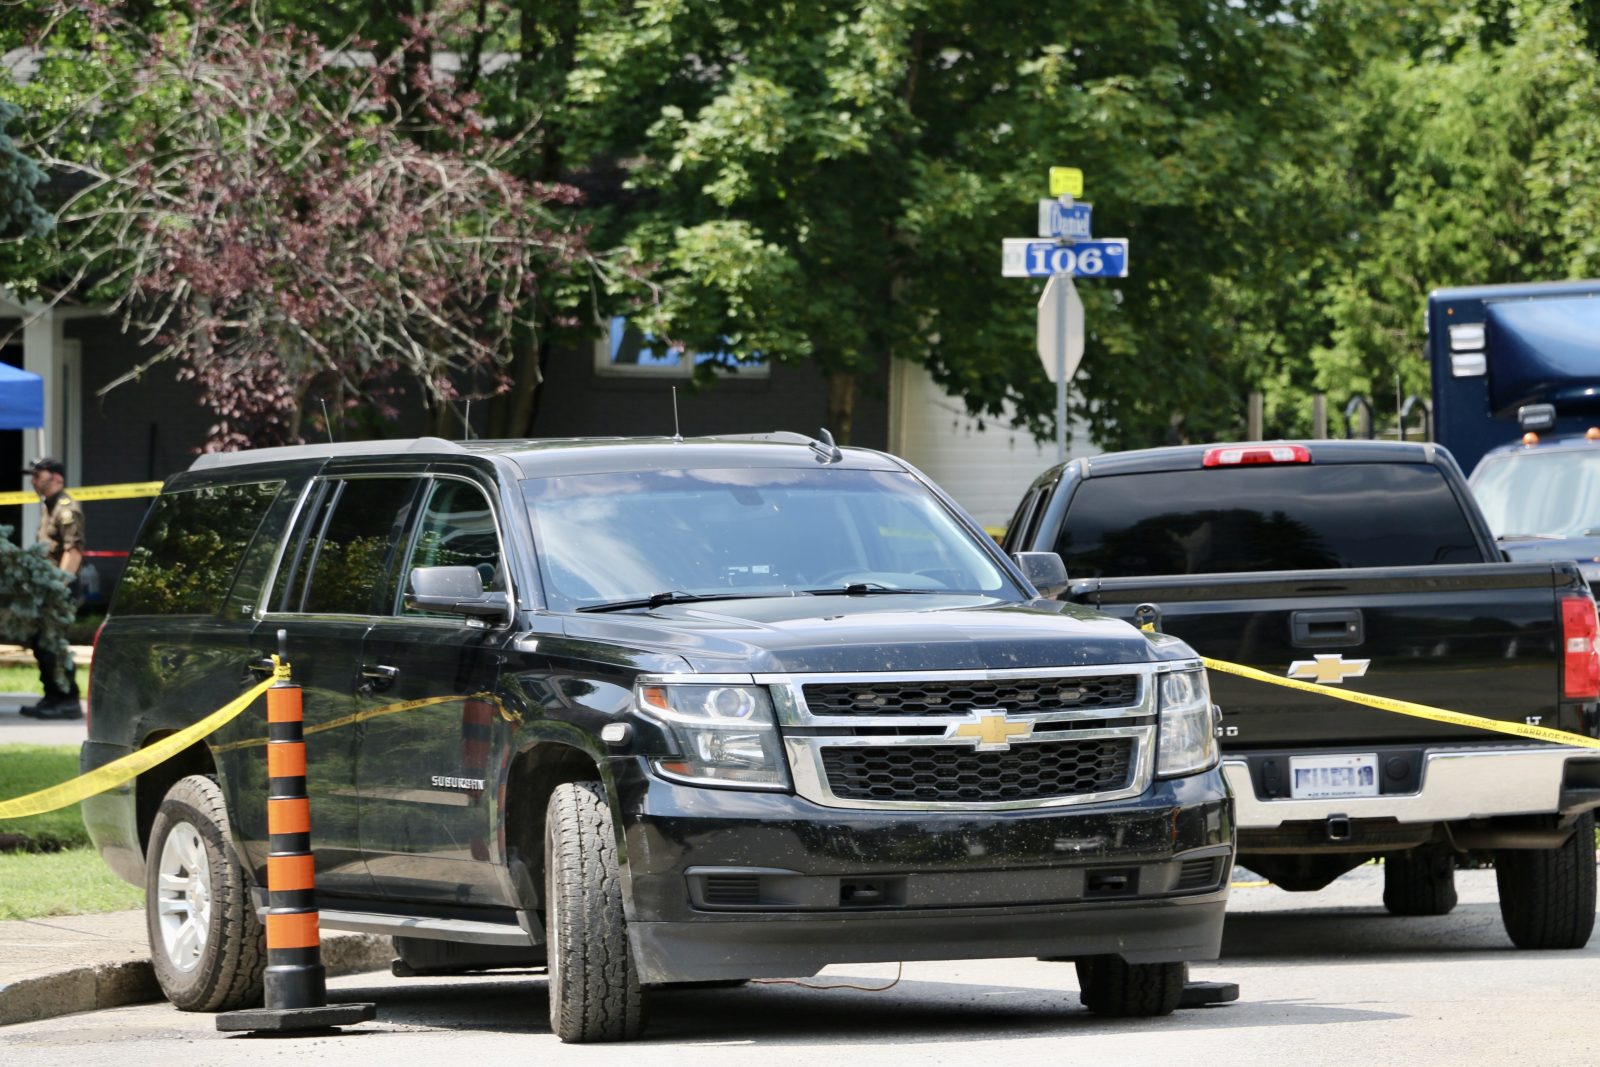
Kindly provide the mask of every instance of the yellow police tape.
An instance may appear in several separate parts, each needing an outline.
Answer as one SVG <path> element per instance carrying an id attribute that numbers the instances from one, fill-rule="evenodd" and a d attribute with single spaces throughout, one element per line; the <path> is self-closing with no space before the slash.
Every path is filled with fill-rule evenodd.
<path id="1" fill-rule="evenodd" d="M 274 682 L 269 677 L 211 715 L 155 743 L 62 784 L 8 801 L 0 802 L 0 819 L 28 816 L 62 808 L 124 783 L 178 753 L 237 717 Z"/>
<path id="2" fill-rule="evenodd" d="M 1336 690 L 1323 685 L 1279 677 L 1250 667 L 1202 657 L 1202 661 L 1207 668 L 1249 679 L 1330 697 L 1382 710 L 1443 723 L 1475 728 L 1537 740 L 1600 750 L 1600 739 L 1537 725 L 1496 720 L 1353 691 Z"/>
<path id="3" fill-rule="evenodd" d="M 150 497 L 158 495 L 164 483 L 159 481 L 127 483 L 79 487 L 69 487 L 64 490 L 68 496 L 79 502 Z M 0 505 L 38 503 L 39 496 L 31 491 L 0 492 Z"/>
<path id="4" fill-rule="evenodd" d="M 231 722 L 276 680 L 288 680 L 288 668 L 274 655 L 274 677 L 266 679 L 213 714 L 153 744 L 64 783 L 8 801 L 0 802 L 0 819 L 18 818 L 60 809 L 127 782 Z M 480 699 L 494 705 L 505 721 L 520 721 L 520 715 L 506 708 L 498 698 L 486 693 L 469 696 L 455 695 L 411 700 L 363 710 L 330 721 L 305 727 L 303 732 L 306 736 L 375 718 L 452 702 Z M 261 737 L 215 746 L 217 753 L 267 744 L 269 739 Z"/>

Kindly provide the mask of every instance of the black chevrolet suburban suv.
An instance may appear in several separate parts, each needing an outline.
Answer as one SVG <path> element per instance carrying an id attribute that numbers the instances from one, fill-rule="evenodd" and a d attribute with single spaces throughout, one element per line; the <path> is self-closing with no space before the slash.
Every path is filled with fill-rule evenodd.
<path id="1" fill-rule="evenodd" d="M 786 433 L 743 438 L 334 444 L 205 456 L 167 483 L 146 519 L 95 650 L 86 770 L 148 745 L 224 705 L 269 672 L 281 630 L 304 702 L 315 871 L 322 926 L 394 935 L 402 975 L 547 965 L 553 1030 L 566 1041 L 635 1037 L 649 986 L 808 975 L 831 963 L 1025 956 L 1075 960 L 1084 1004 L 1103 1015 L 1161 1015 L 1177 1006 L 1186 961 L 1217 956 L 1233 848 L 1232 804 L 1217 766 L 1214 713 L 1204 669 L 1184 643 L 1045 596 L 1065 577 L 1053 554 L 1008 557 L 938 489 L 896 458 Z M 112 869 L 147 890 L 153 962 L 169 999 L 194 1011 L 244 1006 L 260 998 L 267 847 L 265 729 L 258 709 L 83 809 L 92 836 Z"/>

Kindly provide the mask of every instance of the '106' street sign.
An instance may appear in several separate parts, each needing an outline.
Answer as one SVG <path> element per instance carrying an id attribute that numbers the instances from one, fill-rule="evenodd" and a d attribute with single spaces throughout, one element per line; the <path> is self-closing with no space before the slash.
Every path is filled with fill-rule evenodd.
<path id="1" fill-rule="evenodd" d="M 1082 241 L 1070 244 L 1047 240 L 1015 238 L 1003 240 L 1002 276 L 1007 277 L 1036 277 L 1060 274 L 1077 277 L 1126 277 L 1128 273 L 1128 243 L 1126 239 L 1113 239 Z"/>

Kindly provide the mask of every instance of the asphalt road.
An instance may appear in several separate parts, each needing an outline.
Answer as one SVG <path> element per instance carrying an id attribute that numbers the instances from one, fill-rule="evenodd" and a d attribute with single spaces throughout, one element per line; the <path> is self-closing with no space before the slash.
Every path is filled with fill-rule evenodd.
<path id="1" fill-rule="evenodd" d="M 42 1067 L 251 1065 L 287 1058 L 357 1067 L 410 1063 L 544 1063 L 690 1065 L 700 1067 L 870 1062 L 873 1067 L 941 1063 L 1184 1064 L 1250 1065 L 1527 1063 L 1590 1065 L 1600 1061 L 1594 1005 L 1600 986 L 1600 938 L 1580 953 L 1522 953 L 1513 949 L 1500 927 L 1491 871 L 1460 873 L 1462 904 L 1450 917 L 1401 920 L 1383 913 L 1379 872 L 1369 866 L 1315 895 L 1290 895 L 1271 888 L 1236 888 L 1222 961 L 1193 967 L 1193 978 L 1239 982 L 1241 1001 L 1153 1020 L 1101 1021 L 1079 1007 L 1072 966 L 1027 960 L 907 964 L 900 983 L 880 993 L 777 985 L 654 994 L 646 1039 L 626 1046 L 562 1046 L 548 1031 L 545 983 L 538 975 L 461 979 L 398 979 L 370 974 L 332 981 L 333 999 L 373 1000 L 379 1019 L 336 1036 L 273 1038 L 218 1034 L 209 1016 L 182 1015 L 164 1004 L 125 1008 L 0 1029 L 0 1063 Z M 814 980 L 886 985 L 894 966 L 855 966 L 831 970 Z"/>

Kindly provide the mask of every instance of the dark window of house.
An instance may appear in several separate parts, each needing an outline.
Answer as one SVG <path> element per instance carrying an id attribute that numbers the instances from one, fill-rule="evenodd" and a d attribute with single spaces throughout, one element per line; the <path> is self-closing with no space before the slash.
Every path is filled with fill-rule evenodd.
<path id="1" fill-rule="evenodd" d="M 1437 468 L 1422 463 L 1264 466 L 1122 475 L 1086 479 L 1072 495 L 1057 548 L 1074 578 L 1350 568 L 1481 562 L 1484 554 L 1467 521 L 1464 509 Z"/>
<path id="2" fill-rule="evenodd" d="M 395 543 L 400 535 L 419 483 L 418 479 L 377 477 L 333 480 L 317 485 L 298 533 L 285 552 L 271 602 L 276 610 L 319 614 L 374 615 L 388 581 Z"/>
<path id="3" fill-rule="evenodd" d="M 117 590 L 112 613 L 119 615 L 212 615 L 219 612 L 231 587 L 239 562 L 268 509 L 284 482 L 274 482 L 221 486 L 164 494 L 157 498 L 143 526 Z"/>
<path id="4" fill-rule="evenodd" d="M 506 590 L 506 585 L 494 515 L 485 494 L 476 485 L 456 480 L 441 480 L 434 484 L 420 519 L 418 532 L 402 576 L 409 576 L 412 569 L 422 567 L 457 566 L 473 567 L 478 571 L 485 590 Z M 403 613 L 410 615 L 429 614 L 407 607 Z"/>

